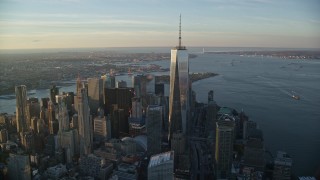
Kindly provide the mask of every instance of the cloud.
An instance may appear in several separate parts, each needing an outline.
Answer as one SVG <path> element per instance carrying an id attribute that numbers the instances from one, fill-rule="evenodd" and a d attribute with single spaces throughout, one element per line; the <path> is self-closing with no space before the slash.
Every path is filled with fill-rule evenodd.
<path id="1" fill-rule="evenodd" d="M 71 28 L 82 27 L 95 28 L 95 26 L 110 25 L 115 26 L 119 25 L 124 26 L 167 26 L 170 24 L 151 21 L 138 20 L 124 19 L 98 19 L 94 20 L 86 20 L 72 21 L 68 20 L 62 21 L 48 21 L 36 20 L 28 21 L 18 20 L 12 21 L 0 20 L 0 26 L 5 27 L 15 28 L 26 27 L 38 27 L 36 28 L 43 27 L 58 27 L 56 28 L 62 27 Z"/>

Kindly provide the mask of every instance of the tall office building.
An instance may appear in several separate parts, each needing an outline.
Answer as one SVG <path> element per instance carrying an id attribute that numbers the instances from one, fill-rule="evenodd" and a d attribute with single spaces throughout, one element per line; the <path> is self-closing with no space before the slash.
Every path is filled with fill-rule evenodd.
<path id="1" fill-rule="evenodd" d="M 61 132 L 59 131 L 58 147 L 62 149 L 64 151 L 65 159 L 68 163 L 72 162 L 72 158 L 74 157 L 76 150 L 75 148 L 77 147 L 76 145 L 77 141 L 76 141 L 78 134 L 77 130 L 75 129 L 71 129 L 73 130 L 65 131 Z"/>
<path id="2" fill-rule="evenodd" d="M 140 98 L 132 98 L 132 105 L 131 114 L 131 118 L 142 118 L 142 114 L 143 112 L 142 107 L 142 103 Z"/>
<path id="3" fill-rule="evenodd" d="M 170 77 L 170 85 L 169 108 L 169 140 L 173 133 L 178 132 L 182 132 L 186 135 L 187 129 L 188 118 L 189 110 L 189 88 L 190 84 L 189 79 L 189 71 L 188 52 L 185 46 L 181 46 L 181 15 L 180 17 L 179 40 L 179 45 L 171 50 L 171 54 Z"/>
<path id="4" fill-rule="evenodd" d="M 17 128 L 17 132 L 22 132 L 27 131 L 27 114 L 26 110 L 27 106 L 27 90 L 25 85 L 15 86 L 16 102 L 16 116 Z"/>
<path id="5" fill-rule="evenodd" d="M 46 110 L 48 107 L 48 102 L 51 100 L 48 98 L 41 98 L 40 103 L 40 107 L 42 108 L 43 106 Z"/>
<path id="6" fill-rule="evenodd" d="M 112 112 L 110 117 L 111 121 L 111 137 L 114 138 L 118 138 L 122 135 L 127 135 L 129 130 L 128 129 L 128 122 L 126 117 L 125 119 L 124 110 L 122 109 L 118 109 L 118 105 L 116 104 L 114 104 L 112 108 Z"/>
<path id="7" fill-rule="evenodd" d="M 51 100 L 50 102 L 49 100 L 48 105 L 48 112 L 47 116 L 48 122 L 47 121 L 48 127 L 50 134 L 54 134 L 54 130 L 52 129 L 54 129 L 53 125 L 56 119 L 55 118 L 55 108 Z"/>
<path id="8" fill-rule="evenodd" d="M 98 109 L 103 103 L 102 104 L 103 98 L 103 83 L 102 79 L 94 78 L 88 78 L 87 83 L 88 81 L 88 91 L 89 105 L 91 114 L 96 114 Z"/>
<path id="9" fill-rule="evenodd" d="M 230 178 L 229 176 L 231 171 L 232 159 L 233 148 L 234 134 L 235 122 L 230 120 L 225 120 L 221 121 L 216 122 L 216 144 L 215 157 L 217 165 L 217 170 L 218 178 Z"/>
<path id="10" fill-rule="evenodd" d="M 122 81 L 117 81 L 116 84 L 116 88 L 123 88 L 127 87 L 127 85 L 126 81 L 120 80 Z"/>
<path id="11" fill-rule="evenodd" d="M 55 100 L 56 95 L 60 94 L 59 93 L 59 88 L 55 86 L 57 85 L 52 85 L 52 87 L 50 89 L 50 98 L 52 102 L 52 103 L 56 104 L 56 100 L 55 102 L 56 98 Z"/>
<path id="12" fill-rule="evenodd" d="M 212 90 L 211 89 L 208 93 L 208 104 L 213 103 L 214 103 L 214 91 Z"/>
<path id="13" fill-rule="evenodd" d="M 217 114 L 217 105 L 214 100 L 214 91 L 212 90 L 208 92 L 208 103 L 206 117 L 208 121 L 208 127 L 212 128 L 214 130 L 209 133 L 213 136 L 211 137 L 215 137 L 216 130 Z M 214 152 L 214 149 L 215 148 L 212 148 L 212 152 Z M 214 147 L 214 143 L 213 141 L 212 143 L 213 147 Z"/>
<path id="14" fill-rule="evenodd" d="M 146 74 L 148 75 L 145 75 L 146 87 L 146 93 L 149 94 L 154 94 L 155 92 L 155 79 L 154 75 L 150 74 Z"/>
<path id="15" fill-rule="evenodd" d="M 243 124 L 243 139 L 248 139 L 248 138 L 252 132 L 254 132 L 257 128 L 257 123 L 254 121 L 248 120 L 250 121 L 244 121 Z"/>
<path id="16" fill-rule="evenodd" d="M 133 88 L 106 88 L 105 91 L 105 109 L 106 115 L 109 114 L 113 113 L 112 110 L 114 108 L 112 108 L 114 104 L 117 104 L 118 108 L 118 109 L 122 109 L 122 113 L 121 111 L 119 118 L 119 123 L 124 125 L 119 127 L 120 128 L 120 132 L 128 134 L 129 132 L 129 127 L 128 120 L 131 108 L 132 102 L 132 98 L 134 97 L 134 93 Z M 111 123 L 113 123 L 112 118 L 111 119 Z"/>
<path id="17" fill-rule="evenodd" d="M 108 122 L 107 117 L 102 115 L 103 116 L 98 116 L 94 118 L 94 135 L 95 139 L 102 140 L 103 140 L 108 137 L 108 126 L 107 128 L 108 124 L 107 124 Z"/>
<path id="18" fill-rule="evenodd" d="M 108 74 L 101 76 L 101 78 L 103 81 L 103 89 L 108 88 L 115 88 L 116 81 L 115 80 L 115 76 L 114 76 L 111 74 L 108 75 Z"/>
<path id="19" fill-rule="evenodd" d="M 27 106 L 26 110 L 27 118 L 27 127 L 29 128 L 31 125 L 31 119 L 34 117 L 39 117 L 40 113 L 40 105 L 38 99 L 39 98 L 29 98 L 27 101 Z"/>
<path id="20" fill-rule="evenodd" d="M 58 104 L 58 117 L 59 127 L 59 131 L 63 132 L 64 131 L 68 131 L 70 126 L 69 117 L 66 104 L 65 101 L 65 97 L 62 95 L 58 95 L 60 96 L 56 96 Z"/>
<path id="21" fill-rule="evenodd" d="M 24 132 L 21 137 L 21 144 L 25 151 L 30 152 L 34 151 L 35 149 L 35 134 L 30 131 L 26 132 Z"/>
<path id="22" fill-rule="evenodd" d="M 144 75 L 136 75 L 132 76 L 132 84 L 134 89 L 135 97 L 136 97 L 140 98 L 143 90 L 142 90 L 144 87 L 144 93 L 145 91 L 145 81 L 142 80 L 143 76 Z"/>
<path id="23" fill-rule="evenodd" d="M 242 157 L 241 164 L 242 168 L 245 169 L 249 170 L 250 168 L 250 171 L 248 172 L 243 171 L 243 175 L 244 174 L 248 177 L 252 176 L 253 175 L 258 173 L 256 172 L 261 172 L 261 175 L 264 171 L 265 167 L 265 149 L 263 143 L 264 142 L 259 139 L 251 138 L 248 141 L 247 139 L 244 149 L 244 153 Z"/>
<path id="24" fill-rule="evenodd" d="M 291 158 L 287 153 L 282 151 L 278 151 L 277 153 L 277 157 L 275 158 L 274 163 L 273 179 L 278 180 L 289 180 L 291 179 L 292 167 L 293 162 Z"/>
<path id="25" fill-rule="evenodd" d="M 78 103 L 78 123 L 79 133 L 80 151 L 80 155 L 86 155 L 91 153 L 92 144 L 93 140 L 92 124 L 91 120 L 89 104 L 88 103 L 88 99 L 87 92 L 85 87 L 84 87 L 80 89 L 77 95 Z"/>
<path id="26" fill-rule="evenodd" d="M 38 119 L 37 124 L 37 133 L 41 133 L 42 134 L 46 132 L 45 125 L 45 123 L 43 119 Z"/>
<path id="27" fill-rule="evenodd" d="M 31 169 L 30 164 L 29 155 L 22 155 L 14 154 L 10 154 L 10 156 L 7 161 L 8 165 L 8 171 L 9 179 L 14 180 L 31 180 Z"/>
<path id="28" fill-rule="evenodd" d="M 172 134 L 171 143 L 171 150 L 174 151 L 176 157 L 178 155 L 183 155 L 185 153 L 186 149 L 186 136 L 182 133 L 174 133 Z"/>
<path id="29" fill-rule="evenodd" d="M 149 156 L 160 153 L 161 151 L 161 141 L 162 121 L 162 106 L 153 105 L 149 105 L 147 109 L 147 118 L 146 122 L 147 130 L 147 151 Z"/>
<path id="30" fill-rule="evenodd" d="M 8 139 L 8 133 L 7 129 L 1 129 L 0 132 L 0 143 L 6 143 Z"/>
<path id="31" fill-rule="evenodd" d="M 147 95 L 149 93 L 154 94 L 155 92 L 155 79 L 154 75 L 150 74 L 140 74 L 132 77 L 132 82 L 136 97 L 143 97 Z"/>
<path id="32" fill-rule="evenodd" d="M 31 120 L 31 124 L 30 129 L 31 129 L 35 132 L 38 132 L 37 125 L 39 119 L 37 117 L 33 117 Z"/>
<path id="33" fill-rule="evenodd" d="M 168 151 L 170 152 L 166 152 L 159 154 L 153 155 L 150 159 L 150 161 L 148 167 L 148 179 L 157 180 L 168 179 L 174 179 L 174 152 L 172 151 Z"/>

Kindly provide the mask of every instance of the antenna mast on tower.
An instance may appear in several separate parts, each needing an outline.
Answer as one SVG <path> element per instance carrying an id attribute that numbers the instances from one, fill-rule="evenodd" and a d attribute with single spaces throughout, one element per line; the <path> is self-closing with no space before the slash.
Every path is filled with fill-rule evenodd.
<path id="1" fill-rule="evenodd" d="M 179 28 L 179 48 L 181 48 L 181 13 L 180 15 Z"/>

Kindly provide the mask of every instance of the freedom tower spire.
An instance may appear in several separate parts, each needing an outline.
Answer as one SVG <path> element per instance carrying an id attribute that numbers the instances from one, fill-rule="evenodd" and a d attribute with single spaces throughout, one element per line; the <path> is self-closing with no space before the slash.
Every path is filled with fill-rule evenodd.
<path id="1" fill-rule="evenodd" d="M 179 27 L 179 47 L 181 47 L 181 15 L 180 13 Z"/>
<path id="2" fill-rule="evenodd" d="M 179 44 L 175 48 L 171 49 L 171 54 L 170 77 L 170 85 L 169 108 L 169 141 L 171 138 L 173 133 L 181 133 L 186 134 L 187 130 L 187 125 L 189 117 L 188 118 L 189 110 L 189 70 L 188 53 L 187 48 L 181 45 L 181 16 L 180 14 L 179 29 Z"/>
<path id="3" fill-rule="evenodd" d="M 181 50 L 186 50 L 186 47 L 184 46 L 182 46 L 181 39 L 181 15 L 180 13 L 179 24 L 179 42 L 177 47 L 176 48 L 176 49 Z"/>

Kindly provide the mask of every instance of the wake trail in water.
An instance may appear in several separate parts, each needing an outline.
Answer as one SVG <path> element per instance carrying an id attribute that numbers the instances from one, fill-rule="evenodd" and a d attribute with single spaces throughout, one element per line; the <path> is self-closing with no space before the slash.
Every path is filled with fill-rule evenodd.
<path id="1" fill-rule="evenodd" d="M 270 86 L 278 90 L 284 94 L 289 96 L 292 97 L 292 93 L 291 93 L 288 91 L 280 87 L 281 86 L 277 84 L 272 80 L 268 78 L 261 76 L 257 76 L 258 78 L 263 79 L 265 83 L 266 83 Z"/>

